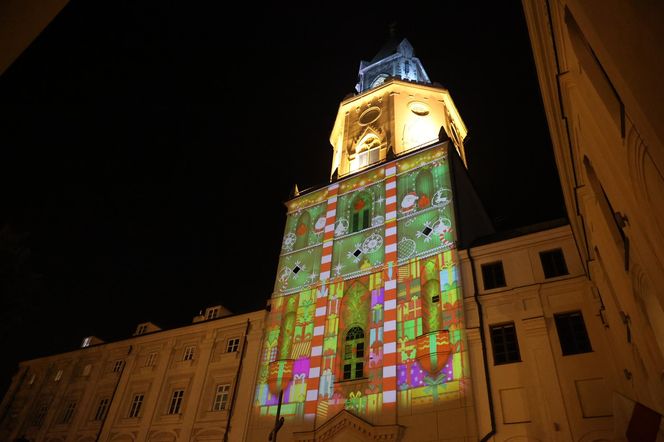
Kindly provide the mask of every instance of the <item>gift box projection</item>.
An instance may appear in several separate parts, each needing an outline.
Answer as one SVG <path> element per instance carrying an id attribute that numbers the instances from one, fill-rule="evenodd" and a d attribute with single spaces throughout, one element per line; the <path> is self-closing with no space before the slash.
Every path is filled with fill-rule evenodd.
<path id="1" fill-rule="evenodd" d="M 280 391 L 284 393 L 280 414 L 288 419 L 324 419 L 345 409 L 368 420 L 390 408 L 397 409 L 435 404 L 463 393 L 464 379 L 468 379 L 461 290 L 455 244 L 455 226 L 447 142 L 379 166 L 288 202 L 288 215 L 275 287 L 266 332 L 255 402 L 262 416 L 275 415 Z"/>

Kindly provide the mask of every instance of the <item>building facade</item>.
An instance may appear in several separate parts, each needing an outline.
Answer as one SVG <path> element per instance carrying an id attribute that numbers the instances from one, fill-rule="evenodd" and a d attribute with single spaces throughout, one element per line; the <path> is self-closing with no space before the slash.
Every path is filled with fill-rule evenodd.
<path id="1" fill-rule="evenodd" d="M 106 344 L 92 338 L 85 338 L 80 350 L 22 362 L 9 390 L 1 404 L 0 440 L 13 441 L 22 437 L 30 441 L 202 441 L 209 440 L 240 441 L 245 431 L 246 417 L 251 407 L 250 395 L 238 393 L 252 389 L 262 336 L 265 311 L 230 316 L 222 306 L 207 308 L 204 315 L 194 318 L 194 325 L 163 331 L 151 323 L 139 324 L 133 338 Z"/>
<path id="2" fill-rule="evenodd" d="M 664 37 L 664 6 L 657 2 L 549 0 L 524 0 L 523 4 L 544 104 L 570 222 L 585 269 L 601 302 L 598 312 L 605 324 L 605 333 L 612 343 L 611 365 L 616 381 L 613 385 L 612 407 L 619 433 L 631 435 L 632 440 L 649 440 L 653 433 L 664 439 L 662 420 L 664 413 L 664 256 L 664 90 L 660 85 L 664 67 L 660 43 Z"/>
<path id="3" fill-rule="evenodd" d="M 298 195 L 287 202 L 287 221 L 256 386 L 255 404 L 246 440 L 261 440 L 276 431 L 280 440 L 300 441 L 383 440 L 420 441 L 461 440 L 604 440 L 613 439 L 613 421 L 608 393 L 613 380 L 604 367 L 608 347 L 602 336 L 597 297 L 587 279 L 568 225 L 508 238 L 495 235 L 466 175 L 463 144 L 467 131 L 447 89 L 432 84 L 407 40 L 390 42 L 371 62 L 361 62 L 357 94 L 342 101 L 330 139 L 334 152 L 330 185 Z"/>

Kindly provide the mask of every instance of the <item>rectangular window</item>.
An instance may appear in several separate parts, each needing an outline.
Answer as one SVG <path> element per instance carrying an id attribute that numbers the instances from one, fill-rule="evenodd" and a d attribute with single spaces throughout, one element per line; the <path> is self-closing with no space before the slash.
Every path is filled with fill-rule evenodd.
<path id="1" fill-rule="evenodd" d="M 91 343 L 91 337 L 85 337 L 82 342 L 81 346 L 82 348 L 89 347 Z"/>
<path id="2" fill-rule="evenodd" d="M 114 372 L 119 372 L 122 370 L 123 364 L 123 360 L 118 360 L 114 362 L 112 370 Z"/>
<path id="3" fill-rule="evenodd" d="M 144 398 L 144 394 L 140 393 L 142 394 L 135 394 L 133 398 L 128 417 L 133 418 L 135 418 L 139 417 L 142 405 Z"/>
<path id="4" fill-rule="evenodd" d="M 580 311 L 554 315 L 555 322 L 561 346 L 563 356 L 591 352 L 592 350 L 591 346 L 582 315 Z"/>
<path id="5" fill-rule="evenodd" d="M 363 342 L 359 342 L 356 346 L 356 353 L 355 357 L 358 358 L 363 358 L 364 356 L 364 344 Z"/>
<path id="6" fill-rule="evenodd" d="M 157 353 L 155 352 L 151 352 L 146 359 L 145 367 L 151 367 L 155 366 L 157 358 Z"/>
<path id="7" fill-rule="evenodd" d="M 76 401 L 68 401 L 65 405 L 59 423 L 62 424 L 69 424 L 71 421 L 73 417 L 76 407 Z"/>
<path id="8" fill-rule="evenodd" d="M 358 379 L 363 377 L 363 362 L 357 362 L 355 365 L 355 379 Z"/>
<path id="9" fill-rule="evenodd" d="M 105 418 L 108 407 L 110 400 L 109 398 L 104 398 L 100 400 L 94 419 L 96 421 L 100 421 L 104 419 Z"/>
<path id="10" fill-rule="evenodd" d="M 46 417 L 48 410 L 48 405 L 45 403 L 41 403 L 37 408 L 33 417 L 33 421 L 32 422 L 34 426 L 39 427 L 43 424 L 44 418 Z"/>
<path id="11" fill-rule="evenodd" d="M 227 343 L 227 352 L 234 352 L 238 351 L 240 339 L 238 338 L 232 338 L 234 339 L 229 339 Z"/>
<path id="12" fill-rule="evenodd" d="M 499 261 L 491 263 L 481 265 L 482 274 L 484 286 L 484 289 L 487 290 L 506 286 L 505 278 L 503 268 L 502 261 Z"/>
<path id="13" fill-rule="evenodd" d="M 343 379 L 346 380 L 351 379 L 352 375 L 352 365 L 350 364 L 345 364 L 343 368 Z"/>
<path id="14" fill-rule="evenodd" d="M 494 365 L 498 365 L 512 363 L 521 361 L 516 331 L 514 323 L 510 323 L 508 324 L 495 325 L 490 327 L 490 331 L 493 350 Z"/>
<path id="15" fill-rule="evenodd" d="M 84 376 L 89 376 L 91 372 L 92 366 L 92 364 L 86 364 L 83 368 L 81 375 Z"/>
<path id="16" fill-rule="evenodd" d="M 569 274 L 565 261 L 562 249 L 557 249 L 553 250 L 540 252 L 540 258 L 545 277 L 546 279 L 550 278 L 567 275 Z"/>
<path id="17" fill-rule="evenodd" d="M 183 360 L 193 360 L 194 356 L 194 346 L 189 346 L 185 348 L 184 353 Z"/>
<path id="18" fill-rule="evenodd" d="M 36 379 L 36 375 L 33 373 L 32 373 L 28 381 L 28 385 L 33 385 Z"/>
<path id="19" fill-rule="evenodd" d="M 227 405 L 230 388 L 230 384 L 222 384 L 216 386 L 216 390 L 213 405 L 213 411 L 221 411 L 225 410 Z"/>
<path id="20" fill-rule="evenodd" d="M 207 310 L 206 319 L 213 319 L 219 316 L 219 308 L 212 308 Z"/>
<path id="21" fill-rule="evenodd" d="M 54 381 L 56 381 L 56 382 L 61 380 L 63 374 L 63 370 L 61 369 L 59 369 L 56 373 L 55 378 L 54 376 Z"/>
<path id="22" fill-rule="evenodd" d="M 180 389 L 181 390 L 175 390 L 172 395 L 168 411 L 168 414 L 179 414 L 181 409 L 184 394 L 184 390 Z"/>
<path id="23" fill-rule="evenodd" d="M 147 325 L 146 324 L 142 324 L 138 326 L 136 331 L 136 335 L 141 335 L 145 333 L 147 329 Z"/>

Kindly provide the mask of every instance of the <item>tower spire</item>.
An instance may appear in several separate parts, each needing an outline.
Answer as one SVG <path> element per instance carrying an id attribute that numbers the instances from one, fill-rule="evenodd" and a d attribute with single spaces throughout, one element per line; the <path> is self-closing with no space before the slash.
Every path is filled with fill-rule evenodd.
<path id="1" fill-rule="evenodd" d="M 425 84 L 431 83 L 427 74 L 420 60 L 414 56 L 414 50 L 408 39 L 397 37 L 397 22 L 392 22 L 389 26 L 389 37 L 387 41 L 375 56 L 369 61 L 362 61 L 360 65 L 358 82 L 356 86 L 356 91 L 361 93 L 367 90 L 380 85 L 389 77 L 393 77 Z"/>

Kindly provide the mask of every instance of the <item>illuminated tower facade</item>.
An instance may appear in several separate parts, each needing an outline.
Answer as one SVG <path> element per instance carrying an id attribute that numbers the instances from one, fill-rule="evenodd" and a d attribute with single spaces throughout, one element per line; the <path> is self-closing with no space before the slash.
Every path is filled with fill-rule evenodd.
<path id="1" fill-rule="evenodd" d="M 288 214 L 256 386 L 255 409 L 247 440 L 259 439 L 273 427 L 277 410 L 286 419 L 278 440 L 318 440 L 327 430 L 339 432 L 350 426 L 398 440 L 404 428 L 419 421 L 414 416 L 444 408 L 453 409 L 457 418 L 472 419 L 472 412 L 464 397 L 470 383 L 457 250 L 453 166 L 463 169 L 465 162 L 463 141 L 467 131 L 447 89 L 432 84 L 408 40 L 390 42 L 371 62 L 361 62 L 356 95 L 342 101 L 330 137 L 334 152 L 330 184 L 296 196 L 286 203 Z"/>

